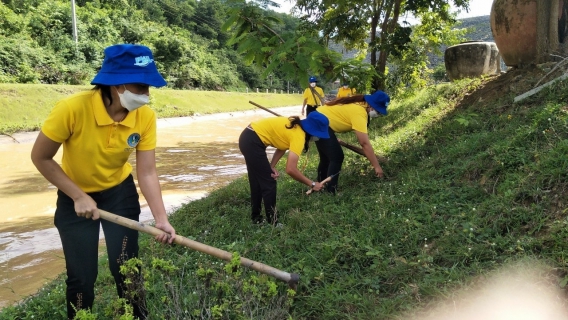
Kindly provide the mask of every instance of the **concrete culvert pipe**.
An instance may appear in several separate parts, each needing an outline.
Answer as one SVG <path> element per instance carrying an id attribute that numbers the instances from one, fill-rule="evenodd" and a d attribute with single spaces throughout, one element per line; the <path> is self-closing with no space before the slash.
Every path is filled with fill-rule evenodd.
<path id="1" fill-rule="evenodd" d="M 473 78 L 485 75 L 500 74 L 500 62 L 501 58 L 496 43 L 476 41 L 462 43 L 454 46 L 448 47 L 445 51 L 444 57 L 447 76 L 451 81 L 466 78 Z"/>

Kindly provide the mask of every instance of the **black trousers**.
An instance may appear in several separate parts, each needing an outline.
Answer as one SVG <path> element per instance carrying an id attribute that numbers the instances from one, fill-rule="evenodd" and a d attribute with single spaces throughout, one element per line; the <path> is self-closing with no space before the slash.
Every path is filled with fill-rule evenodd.
<path id="1" fill-rule="evenodd" d="M 336 174 L 326 186 L 326 191 L 330 192 L 334 194 L 337 192 L 337 188 L 339 176 L 339 173 L 341 169 L 344 158 L 344 154 L 341 145 L 340 145 L 334 132 L 331 128 L 328 128 L 330 139 L 320 139 L 315 142 L 319 155 L 319 162 L 317 170 L 317 180 L 321 181 L 330 176 Z"/>
<path id="2" fill-rule="evenodd" d="M 306 105 L 306 118 L 311 112 L 316 111 L 316 110 L 318 106 L 316 105 L 317 106 L 311 105 Z"/>
<path id="3" fill-rule="evenodd" d="M 272 170 L 266 154 L 266 147 L 255 132 L 247 128 L 243 130 L 239 138 L 239 148 L 245 159 L 250 187 L 251 193 L 251 206 L 252 210 L 251 217 L 254 222 L 261 220 L 261 213 L 262 203 L 264 200 L 264 205 L 267 222 L 272 223 L 277 223 L 276 210 L 276 206 L 277 184 L 275 179 L 271 177 Z"/>
<path id="4" fill-rule="evenodd" d="M 97 277 L 99 233 L 101 224 L 104 232 L 109 262 L 109 267 L 114 279 L 119 297 L 125 298 L 125 291 L 124 278 L 119 271 L 120 266 L 124 261 L 138 256 L 138 232 L 111 222 L 100 219 L 94 220 L 77 216 L 74 207 L 74 201 L 59 189 L 54 223 L 59 232 L 64 251 L 67 273 L 66 286 L 67 310 L 68 318 L 73 319 L 78 309 L 92 309 L 94 298 L 94 285 Z M 101 192 L 89 193 L 99 208 L 133 220 L 139 221 L 140 209 L 139 198 L 132 175 L 117 186 Z M 139 295 L 133 300 L 129 300 L 133 307 L 135 316 L 141 319 L 145 319 L 147 314 L 143 295 Z"/>

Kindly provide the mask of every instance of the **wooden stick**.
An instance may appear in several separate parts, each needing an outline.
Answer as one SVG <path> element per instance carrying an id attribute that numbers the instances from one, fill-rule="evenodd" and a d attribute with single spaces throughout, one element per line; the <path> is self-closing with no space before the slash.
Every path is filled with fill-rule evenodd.
<path id="1" fill-rule="evenodd" d="M 334 176 L 330 176 L 328 177 L 322 181 L 321 180 L 321 184 L 324 184 L 330 181 L 333 177 Z M 313 189 L 309 189 L 306 193 L 306 195 L 310 195 L 313 191 Z"/>
<path id="2" fill-rule="evenodd" d="M 338 139 L 339 144 L 344 147 L 360 155 L 365 156 L 363 149 L 356 146 L 350 144 Z M 254 102 L 250 101 L 248 102 L 252 104 L 274 115 L 279 116 L 283 116 L 279 114 Z M 388 159 L 384 157 L 379 155 L 375 155 L 380 163 L 385 163 L 389 160 Z"/>
<path id="3" fill-rule="evenodd" d="M 344 147 L 361 155 L 365 156 L 363 149 L 359 147 L 349 144 L 339 139 L 338 140 L 339 144 Z M 375 154 L 375 155 L 377 159 L 380 163 L 385 163 L 389 160 L 388 159 L 382 156 Z"/>
<path id="4" fill-rule="evenodd" d="M 270 113 L 277 116 L 281 117 L 282 115 L 279 114 L 273 111 L 258 104 L 252 101 L 250 101 L 248 102 Z"/>
<path id="5" fill-rule="evenodd" d="M 291 274 L 261 263 L 242 257 L 240 259 L 240 264 L 245 267 L 249 268 L 283 281 L 287 283 L 289 287 L 296 290 L 299 279 L 299 275 L 293 273 Z M 128 228 L 142 232 L 153 236 L 162 235 L 164 231 L 137 221 L 122 217 L 112 213 L 99 209 L 99 213 L 101 218 Z M 189 239 L 177 234 L 174 240 L 175 243 L 206 254 L 228 261 L 232 261 L 232 253 L 195 241 Z"/>

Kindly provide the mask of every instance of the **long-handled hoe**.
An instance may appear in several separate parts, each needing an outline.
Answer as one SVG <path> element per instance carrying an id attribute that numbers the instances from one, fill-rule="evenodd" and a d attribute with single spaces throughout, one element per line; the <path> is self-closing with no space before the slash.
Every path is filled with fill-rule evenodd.
<path id="1" fill-rule="evenodd" d="M 290 287 L 296 291 L 299 279 L 299 274 L 289 273 L 261 263 L 242 257 L 240 259 L 240 264 L 245 267 L 249 268 L 283 281 L 287 283 Z M 148 234 L 154 236 L 164 233 L 162 230 L 131 219 L 125 218 L 109 212 L 99 209 L 100 217 L 105 220 L 118 224 L 122 226 Z M 194 250 L 228 261 L 232 261 L 232 253 L 195 241 L 189 239 L 179 235 L 176 235 L 174 242 L 177 244 L 182 245 Z"/>
<path id="2" fill-rule="evenodd" d="M 355 146 L 343 141 L 338 139 L 339 144 L 345 148 L 346 148 L 360 155 L 366 156 L 365 155 L 363 149 L 359 147 Z M 280 117 L 283 116 L 279 114 L 250 100 L 249 103 L 254 105 L 259 108 L 264 110 L 276 116 Z M 388 159 L 380 155 L 375 155 L 380 163 L 384 163 L 388 162 Z"/>

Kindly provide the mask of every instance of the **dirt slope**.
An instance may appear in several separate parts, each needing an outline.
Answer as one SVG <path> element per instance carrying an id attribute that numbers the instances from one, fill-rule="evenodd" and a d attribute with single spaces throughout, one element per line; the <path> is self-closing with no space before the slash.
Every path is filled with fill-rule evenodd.
<path id="1" fill-rule="evenodd" d="M 522 94 L 532 89 L 556 78 L 565 73 L 565 68 L 555 62 L 542 64 L 528 67 L 521 69 L 513 68 L 496 76 L 488 78 L 482 87 L 475 91 L 463 100 L 461 104 L 468 105 L 479 103 L 483 105 L 486 103 L 493 103 L 504 99 L 505 106 L 511 106 L 507 101 L 510 101 L 511 105 L 514 97 Z"/>

